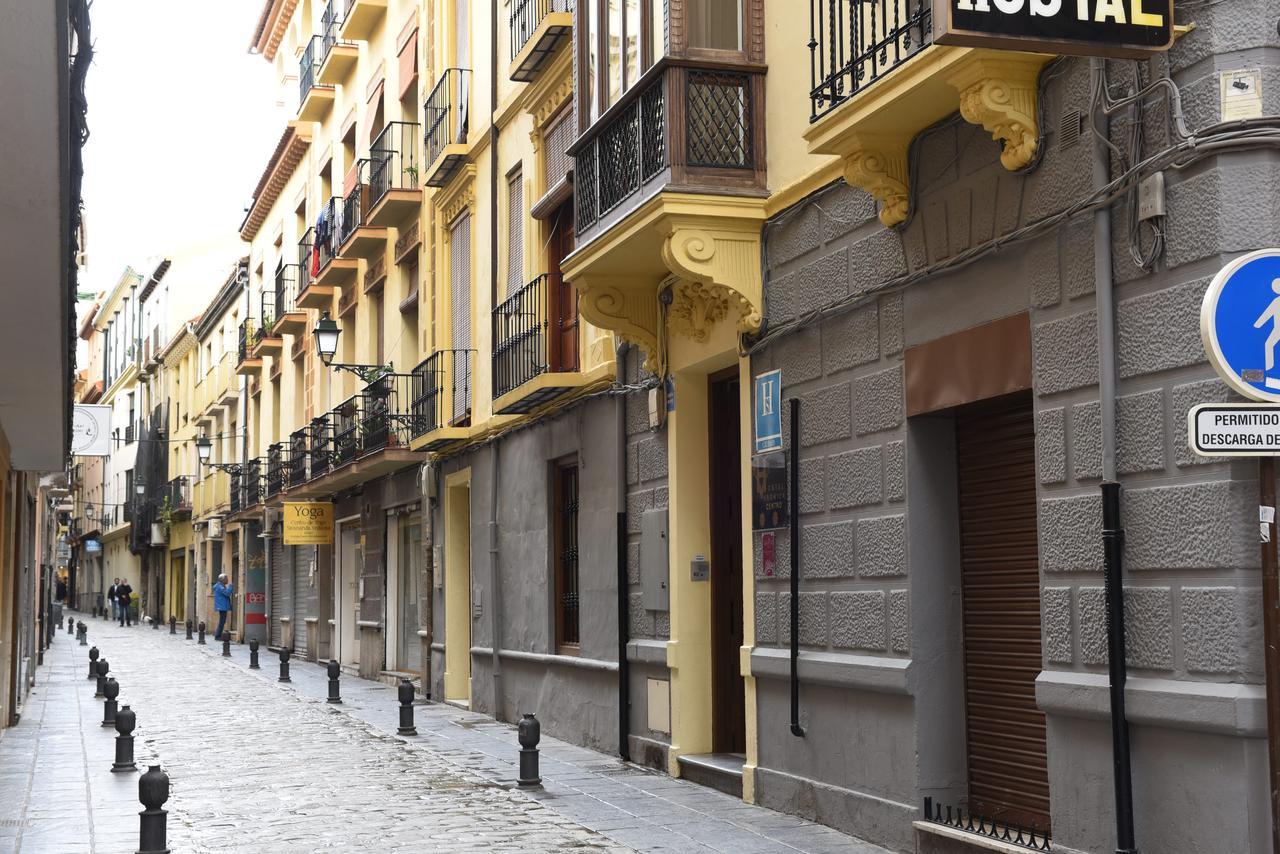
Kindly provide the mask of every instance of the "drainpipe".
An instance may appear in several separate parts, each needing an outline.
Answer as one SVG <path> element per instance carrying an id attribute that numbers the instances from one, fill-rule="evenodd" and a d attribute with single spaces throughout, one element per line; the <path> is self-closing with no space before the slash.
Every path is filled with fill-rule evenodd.
<path id="1" fill-rule="evenodd" d="M 1117 854 L 1135 854 L 1130 745 L 1124 693 L 1127 676 L 1123 590 L 1123 561 L 1124 531 L 1121 525 L 1121 487 L 1116 478 L 1116 366 L 1114 298 L 1111 248 L 1112 228 L 1110 206 L 1103 206 L 1094 213 L 1095 284 L 1098 332 L 1100 406 L 1103 456 L 1102 509 L 1102 532 L 1104 552 L 1104 591 L 1106 599 L 1110 713 L 1113 754 L 1113 775 Z M 1093 146 L 1093 182 L 1096 189 L 1110 183 L 1110 156 L 1104 140 L 1109 134 L 1109 120 L 1104 110 L 1095 110 L 1091 118 L 1097 128 Z M 1105 85 L 1105 60 L 1096 57 L 1089 62 L 1094 91 Z"/>
<path id="2" fill-rule="evenodd" d="M 616 477 L 617 492 L 616 529 L 616 560 L 618 663 L 619 738 L 618 751 L 622 761 L 630 761 L 629 746 L 629 712 L 630 704 L 628 647 L 629 635 L 629 585 L 627 561 L 626 462 L 627 439 L 625 413 L 626 397 L 618 393 L 614 399 L 615 405 L 616 439 L 618 443 Z M 627 344 L 619 339 L 615 351 L 615 383 L 620 386 L 624 383 Z"/>
<path id="3" fill-rule="evenodd" d="M 419 630 L 427 632 L 425 637 L 419 636 L 419 643 L 423 648 L 421 690 L 425 697 L 430 698 L 432 682 L 432 651 L 434 616 L 434 496 L 438 494 L 434 487 L 436 473 L 434 463 L 426 462 L 419 469 L 421 502 L 422 536 L 424 555 L 423 565 L 426 569 L 426 576 L 420 601 L 422 605 L 419 615 Z"/>
<path id="4" fill-rule="evenodd" d="M 503 720 L 503 702 L 504 698 L 500 652 L 502 644 L 501 629 L 502 617 L 501 577 L 499 564 L 498 513 L 499 479 L 499 443 L 495 441 L 491 446 L 491 481 L 489 535 L 491 601 L 492 656 L 492 676 L 494 695 L 494 716 L 496 720 Z"/>

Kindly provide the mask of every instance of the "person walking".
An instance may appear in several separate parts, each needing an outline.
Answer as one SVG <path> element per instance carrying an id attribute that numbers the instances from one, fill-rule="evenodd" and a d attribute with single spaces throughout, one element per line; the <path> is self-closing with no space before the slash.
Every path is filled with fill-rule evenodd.
<path id="1" fill-rule="evenodd" d="M 227 574 L 220 574 L 213 588 L 214 606 L 219 615 L 219 619 L 214 639 L 221 640 L 232 605 L 232 597 L 234 593 L 234 585 L 229 583 Z"/>
<path id="2" fill-rule="evenodd" d="M 120 583 L 120 577 L 115 577 L 113 583 L 107 593 L 112 620 L 119 620 L 119 614 L 117 600 L 117 589 Z"/>
<path id="3" fill-rule="evenodd" d="M 116 604 L 120 613 L 119 622 L 121 626 L 132 626 L 130 609 L 132 589 L 126 579 L 115 587 Z"/>

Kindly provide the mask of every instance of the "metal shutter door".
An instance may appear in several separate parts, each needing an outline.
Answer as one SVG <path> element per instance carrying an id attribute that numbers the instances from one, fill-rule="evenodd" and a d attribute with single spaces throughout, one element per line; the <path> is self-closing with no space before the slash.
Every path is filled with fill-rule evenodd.
<path id="1" fill-rule="evenodd" d="M 957 418 L 957 453 L 962 575 L 966 721 L 970 808 L 977 813 L 1048 831 L 1049 805 L 1044 716 L 1035 703 L 1035 682 L 1042 665 L 1033 412 L 1031 394 L 1021 393 L 961 410 Z"/>
<path id="2" fill-rule="evenodd" d="M 293 605 L 292 615 L 294 631 L 294 652 L 301 657 L 306 652 L 308 627 L 307 621 L 310 587 L 310 569 L 314 556 L 314 548 L 307 546 L 293 546 L 288 548 L 291 553 Z"/>
<path id="3" fill-rule="evenodd" d="M 281 618 L 288 615 L 288 596 L 286 590 L 286 576 L 284 564 L 284 549 L 281 538 L 277 537 L 271 540 L 271 557 L 269 599 L 270 616 L 269 621 L 269 646 L 280 647 L 284 641 L 284 630 Z"/>

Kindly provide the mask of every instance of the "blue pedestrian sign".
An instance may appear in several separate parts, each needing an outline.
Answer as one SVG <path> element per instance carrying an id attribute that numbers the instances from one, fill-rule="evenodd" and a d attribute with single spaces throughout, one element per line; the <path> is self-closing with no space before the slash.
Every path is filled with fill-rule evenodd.
<path id="1" fill-rule="evenodd" d="M 774 370 L 755 376 L 754 381 L 754 441 L 756 454 L 782 449 L 781 394 L 781 370 Z"/>
<path id="2" fill-rule="evenodd" d="M 1201 314 L 1201 333 L 1206 355 L 1220 376 L 1237 392 L 1252 399 L 1269 402 L 1280 402 L 1280 248 L 1252 252 L 1233 261 L 1216 275 L 1205 294 Z"/>

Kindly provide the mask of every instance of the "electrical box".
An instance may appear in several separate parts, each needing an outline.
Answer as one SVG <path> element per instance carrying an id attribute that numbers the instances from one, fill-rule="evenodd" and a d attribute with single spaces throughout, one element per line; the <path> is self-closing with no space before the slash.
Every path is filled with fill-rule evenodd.
<path id="1" fill-rule="evenodd" d="M 704 555 L 698 554 L 693 557 L 690 564 L 690 575 L 691 581 L 698 582 L 708 581 L 710 576 L 710 567 L 708 559 Z"/>
<path id="2" fill-rule="evenodd" d="M 669 550 L 668 511 L 664 509 L 650 509 L 643 513 L 641 519 L 641 581 L 643 606 L 647 611 L 669 611 Z"/>
<path id="3" fill-rule="evenodd" d="M 1164 172 L 1157 172 L 1140 181 L 1138 196 L 1138 215 L 1140 221 L 1146 221 L 1166 216 L 1165 181 Z"/>

